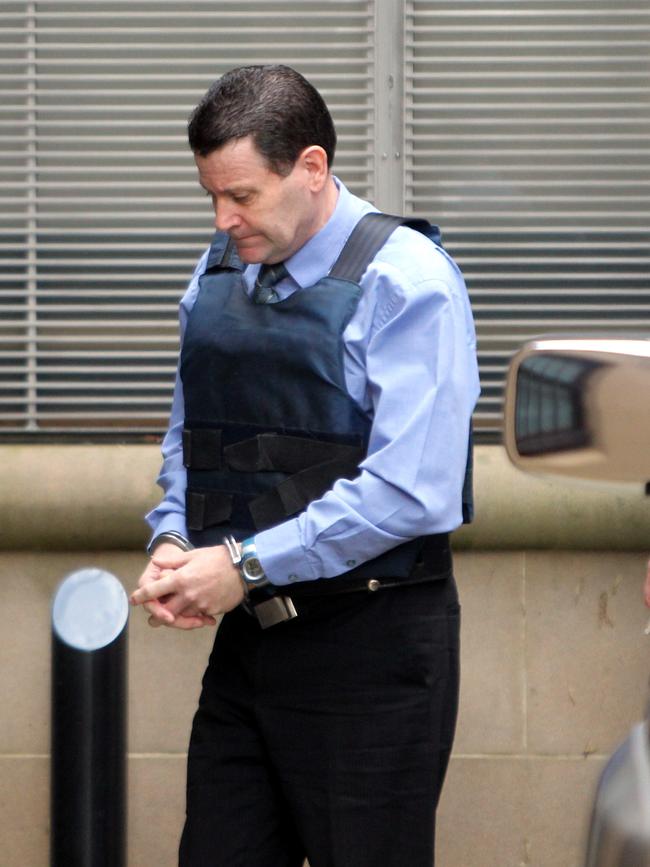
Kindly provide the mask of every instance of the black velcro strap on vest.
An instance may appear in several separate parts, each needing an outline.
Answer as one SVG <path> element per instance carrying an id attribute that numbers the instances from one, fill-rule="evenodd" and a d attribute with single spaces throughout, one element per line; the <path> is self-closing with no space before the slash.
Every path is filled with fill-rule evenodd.
<path id="1" fill-rule="evenodd" d="M 449 570 L 452 568 L 450 540 L 448 533 L 440 533 L 423 538 L 422 545 L 411 573 L 413 577 L 437 575 Z"/>
<path id="2" fill-rule="evenodd" d="M 250 514 L 257 529 L 261 530 L 280 522 L 292 515 L 299 513 L 312 501 L 322 496 L 340 478 L 353 478 L 358 472 L 358 462 L 342 459 L 335 459 L 301 471 L 282 482 L 270 492 L 256 498 L 249 503 Z"/>
<path id="3" fill-rule="evenodd" d="M 228 521 L 232 513 L 233 496 L 221 492 L 188 488 L 186 492 L 186 519 L 188 530 L 197 531 Z"/>
<path id="4" fill-rule="evenodd" d="M 296 473 L 327 461 L 338 460 L 359 463 L 365 455 L 361 446 L 339 444 L 303 437 L 271 433 L 264 433 L 228 446 L 223 449 L 224 460 L 231 469 L 244 472 L 269 471 Z"/>
<path id="5" fill-rule="evenodd" d="M 222 452 L 221 448 L 222 432 L 218 429 L 203 428 L 191 429 L 185 428 L 182 433 L 183 453 L 183 463 L 186 468 L 198 470 L 213 470 L 222 468 Z"/>

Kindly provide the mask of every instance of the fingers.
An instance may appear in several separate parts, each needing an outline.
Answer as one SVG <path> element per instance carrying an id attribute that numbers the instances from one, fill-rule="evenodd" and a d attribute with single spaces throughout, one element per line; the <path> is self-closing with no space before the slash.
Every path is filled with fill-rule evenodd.
<path id="1" fill-rule="evenodd" d="M 149 613 L 148 624 L 153 627 L 165 626 L 183 629 L 193 629 L 205 626 L 215 626 L 217 621 L 212 615 L 199 611 L 195 605 L 188 605 L 186 600 L 179 594 L 173 595 L 162 593 L 160 597 L 141 603 L 134 602 L 134 604 L 142 604 L 144 609 Z M 148 593 L 158 592 L 163 579 L 153 584 Z M 132 596 L 132 600 L 136 595 L 137 591 Z"/>
<path id="2" fill-rule="evenodd" d="M 178 615 L 172 623 L 161 623 L 151 616 L 148 622 L 153 627 L 164 625 L 168 627 L 186 630 L 197 629 L 206 626 L 216 626 L 216 619 L 209 615 Z"/>
<path id="3" fill-rule="evenodd" d="M 169 544 L 164 544 L 155 549 L 151 558 L 151 563 L 155 566 L 161 569 L 173 569 L 178 568 L 186 564 L 191 557 L 191 552 L 185 552 L 176 546 Z"/>
<path id="4" fill-rule="evenodd" d="M 175 617 L 176 616 L 181 613 L 190 614 L 201 613 L 197 606 L 192 606 L 179 592 L 174 595 L 167 596 L 159 600 L 160 602 L 164 604 L 164 608 Z"/>
<path id="5" fill-rule="evenodd" d="M 145 610 L 150 614 L 149 621 L 150 625 L 173 625 L 175 618 L 175 614 L 165 605 L 158 600 L 153 600 L 144 604 Z"/>
<path id="6" fill-rule="evenodd" d="M 174 610 L 182 607 L 177 597 L 173 597 L 170 603 L 163 605 L 157 601 L 143 604 L 143 608 L 149 613 L 148 623 L 151 627 L 156 628 L 163 626 L 185 629 L 191 629 L 216 625 L 216 619 L 212 616 L 189 608 L 179 611 Z"/>
<path id="7" fill-rule="evenodd" d="M 188 565 L 197 555 L 196 551 L 184 552 L 175 546 L 163 544 L 155 550 L 150 562 L 141 577 L 137 588 L 131 595 L 130 599 L 132 606 L 142 605 L 149 615 L 148 622 L 154 628 L 162 625 L 184 629 L 193 629 L 205 626 L 215 626 L 217 622 L 214 616 L 206 613 L 206 610 L 216 610 L 205 592 L 205 576 L 200 572 L 196 575 L 196 569 L 187 570 L 182 567 Z M 200 606 L 196 601 L 199 596 L 205 598 Z M 203 551 L 203 560 L 207 551 Z"/>
<path id="8" fill-rule="evenodd" d="M 138 587 L 144 586 L 146 584 L 156 580 L 160 577 L 160 569 L 150 560 L 138 581 Z"/>
<path id="9" fill-rule="evenodd" d="M 195 604 L 188 605 L 187 601 L 179 594 L 165 601 L 165 610 L 173 615 L 174 621 L 173 625 L 178 625 L 177 622 L 182 617 L 183 628 L 195 628 L 195 624 L 200 626 L 209 625 L 216 625 L 216 621 L 215 617 L 203 611 Z"/>
<path id="10" fill-rule="evenodd" d="M 177 581 L 174 572 L 162 572 L 159 580 L 152 580 L 142 584 L 140 587 L 131 594 L 130 600 L 133 605 L 137 605 L 154 601 L 169 594 L 174 594 L 177 590 Z"/>
<path id="11" fill-rule="evenodd" d="M 133 605 L 141 605 L 149 615 L 147 623 L 154 628 L 165 626 L 186 629 L 199 628 L 206 625 L 216 625 L 215 619 L 208 615 L 204 615 L 188 606 L 187 600 L 182 600 L 177 593 L 176 578 L 173 568 L 181 566 L 185 561 L 184 552 L 172 545 L 160 545 L 139 579 L 137 588 L 131 595 L 130 600 Z"/>

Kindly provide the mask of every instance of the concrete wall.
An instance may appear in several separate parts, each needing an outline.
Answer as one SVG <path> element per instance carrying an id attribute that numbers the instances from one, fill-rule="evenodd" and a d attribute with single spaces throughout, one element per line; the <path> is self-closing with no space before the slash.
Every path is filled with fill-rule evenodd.
<path id="1" fill-rule="evenodd" d="M 643 634 L 648 615 L 641 598 L 650 514 L 649 501 L 637 489 L 600 490 L 528 479 L 511 469 L 498 448 L 482 448 L 477 455 L 478 523 L 457 535 L 456 569 L 463 608 L 463 677 L 460 719 L 454 754 L 439 813 L 438 863 L 446 867 L 580 867 L 593 786 L 608 754 L 641 716 L 647 696 L 649 637 Z M 49 604 L 56 583 L 73 569 L 95 564 L 116 574 L 128 589 L 134 585 L 146 559 L 138 548 L 147 536 L 139 516 L 158 497 L 151 481 L 158 465 L 157 447 L 6 447 L 0 448 L 2 535 L 0 562 L 3 622 L 0 632 L 0 828 L 3 867 L 44 867 L 48 862 Z M 130 621 L 129 802 L 129 864 L 173 867 L 182 818 L 185 750 L 191 718 L 212 637 L 210 630 L 187 633 L 150 629 L 138 611 Z"/>

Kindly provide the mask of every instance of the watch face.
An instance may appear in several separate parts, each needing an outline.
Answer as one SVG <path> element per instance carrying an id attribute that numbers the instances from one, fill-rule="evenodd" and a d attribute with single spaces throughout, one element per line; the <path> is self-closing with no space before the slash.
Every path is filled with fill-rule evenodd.
<path id="1" fill-rule="evenodd" d="M 245 576 L 248 580 L 257 581 L 266 576 L 265 575 L 260 561 L 255 555 L 247 558 L 242 565 L 242 569 Z"/>

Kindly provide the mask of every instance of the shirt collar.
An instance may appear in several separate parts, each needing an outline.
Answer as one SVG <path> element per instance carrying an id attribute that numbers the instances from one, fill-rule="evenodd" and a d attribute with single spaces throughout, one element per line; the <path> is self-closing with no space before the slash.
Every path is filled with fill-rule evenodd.
<path id="1" fill-rule="evenodd" d="M 338 197 L 336 207 L 328 222 L 291 257 L 285 263 L 287 269 L 296 282 L 303 288 L 313 285 L 330 271 L 352 231 L 367 207 L 367 203 L 352 195 L 338 178 L 334 177 L 334 181 L 338 189 Z"/>
<path id="2" fill-rule="evenodd" d="M 294 282 L 303 288 L 313 285 L 330 271 L 341 252 L 349 236 L 363 214 L 375 209 L 370 204 L 353 195 L 335 175 L 333 178 L 338 190 L 338 199 L 333 213 L 325 225 L 300 248 L 295 254 L 285 261 L 285 266 Z M 260 266 L 255 266 L 246 268 L 245 275 L 246 284 L 252 288 Z M 278 291 L 281 297 L 292 292 Z"/>

